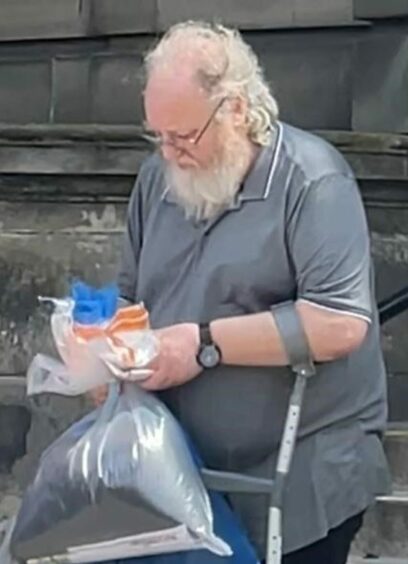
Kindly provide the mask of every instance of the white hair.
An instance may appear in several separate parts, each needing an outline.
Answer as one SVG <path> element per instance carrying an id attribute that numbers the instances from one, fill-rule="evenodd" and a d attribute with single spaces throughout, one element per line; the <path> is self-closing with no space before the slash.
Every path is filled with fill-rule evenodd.
<path id="1" fill-rule="evenodd" d="M 239 135 L 231 136 L 228 143 L 220 146 L 212 166 L 206 169 L 183 169 L 169 162 L 166 167 L 166 175 L 169 189 L 177 201 L 183 208 L 187 217 L 192 217 L 198 220 L 205 220 L 215 216 L 219 212 L 233 203 L 236 194 L 240 187 L 249 157 L 249 147 Z"/>
<path id="2" fill-rule="evenodd" d="M 225 97 L 230 98 L 240 96 L 246 99 L 248 135 L 252 142 L 261 145 L 267 145 L 270 141 L 274 126 L 279 114 L 278 105 L 267 83 L 255 52 L 242 38 L 237 30 L 230 29 L 218 24 L 213 25 L 203 22 L 189 21 L 172 26 L 145 58 L 145 66 L 148 78 L 151 72 L 158 67 L 166 66 L 171 68 L 187 62 L 193 63 L 195 77 L 212 98 L 220 99 Z"/>

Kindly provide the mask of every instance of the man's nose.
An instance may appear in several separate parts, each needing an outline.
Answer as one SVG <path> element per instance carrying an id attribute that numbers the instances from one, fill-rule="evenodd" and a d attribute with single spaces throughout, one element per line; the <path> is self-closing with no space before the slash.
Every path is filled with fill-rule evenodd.
<path id="1" fill-rule="evenodd" d="M 163 156 L 165 160 L 172 162 L 176 161 L 179 155 L 180 151 L 179 149 L 173 145 L 174 144 L 164 142 L 161 147 L 162 153 Z"/>

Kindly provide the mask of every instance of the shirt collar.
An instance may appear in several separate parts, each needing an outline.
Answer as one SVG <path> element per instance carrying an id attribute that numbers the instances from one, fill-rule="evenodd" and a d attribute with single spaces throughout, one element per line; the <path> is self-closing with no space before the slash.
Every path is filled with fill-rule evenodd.
<path id="1" fill-rule="evenodd" d="M 242 202 L 267 199 L 271 189 L 278 162 L 282 139 L 282 125 L 278 122 L 273 133 L 272 140 L 268 145 L 263 147 L 257 157 L 244 182 L 241 190 L 237 196 L 238 202 Z"/>

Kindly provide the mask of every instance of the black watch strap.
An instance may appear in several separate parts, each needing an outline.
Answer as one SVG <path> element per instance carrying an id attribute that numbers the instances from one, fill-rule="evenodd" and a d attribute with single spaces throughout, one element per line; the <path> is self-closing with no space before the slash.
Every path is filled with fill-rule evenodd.
<path id="1" fill-rule="evenodd" d="M 209 346 L 213 344 L 210 327 L 209 323 L 199 324 L 200 345 L 201 346 Z"/>
<path id="2" fill-rule="evenodd" d="M 199 348 L 196 359 L 199 365 L 205 369 L 214 368 L 220 364 L 222 356 L 220 349 L 213 341 L 209 324 L 200 324 L 199 327 L 200 343 Z"/>

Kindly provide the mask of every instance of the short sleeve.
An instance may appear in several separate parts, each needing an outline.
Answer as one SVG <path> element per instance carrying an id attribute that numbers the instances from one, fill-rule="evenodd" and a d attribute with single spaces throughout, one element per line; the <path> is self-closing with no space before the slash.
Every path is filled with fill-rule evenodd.
<path id="1" fill-rule="evenodd" d="M 340 174 L 333 174 L 325 176 L 302 189 L 290 211 L 287 223 L 287 242 L 296 277 L 297 289 L 297 299 L 310 302 L 318 306 L 356 315 L 371 320 L 372 304 L 370 286 L 370 271 L 371 267 L 369 233 L 364 209 L 357 184 L 353 177 Z"/>
<path id="2" fill-rule="evenodd" d="M 140 182 L 137 180 L 133 189 L 128 206 L 126 224 L 123 239 L 119 270 L 117 280 L 119 288 L 120 297 L 128 301 L 133 302 L 137 301 L 137 276 L 139 256 L 142 244 L 142 217 L 140 187 Z"/>

